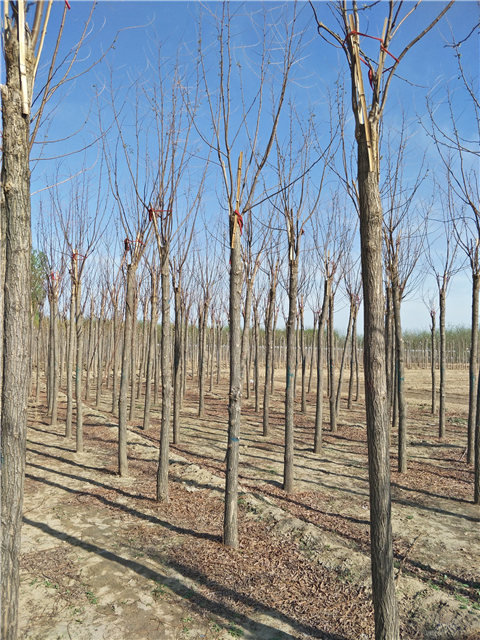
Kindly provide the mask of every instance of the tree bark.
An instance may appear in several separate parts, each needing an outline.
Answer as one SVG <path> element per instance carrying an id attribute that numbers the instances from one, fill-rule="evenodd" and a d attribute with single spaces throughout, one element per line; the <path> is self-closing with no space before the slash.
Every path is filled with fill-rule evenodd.
<path id="1" fill-rule="evenodd" d="M 304 319 L 304 309 L 303 304 L 300 310 L 300 340 L 301 362 L 302 381 L 301 382 L 301 412 L 306 414 L 306 357 L 305 342 Z"/>
<path id="2" fill-rule="evenodd" d="M 389 452 L 389 431 L 386 401 L 386 386 L 382 257 L 382 226 L 383 222 L 378 173 L 370 170 L 365 126 L 358 125 L 358 177 L 362 271 L 364 298 L 364 366 L 370 498 L 372 584 L 376 639 L 399 640 L 398 607 L 395 594 L 391 516 L 390 469 Z M 378 121 L 370 119 L 371 138 L 374 149 L 378 149 Z"/>
<path id="3" fill-rule="evenodd" d="M 157 473 L 157 501 L 162 502 L 168 502 L 169 498 L 168 484 L 169 450 L 169 445 L 171 414 L 172 377 L 170 364 L 171 344 L 170 309 L 170 285 L 169 262 L 169 247 L 166 243 L 162 248 L 161 255 L 162 312 L 162 350 L 161 365 L 162 387 L 162 409 L 159 454 L 159 461 Z"/>
<path id="4" fill-rule="evenodd" d="M 294 492 L 294 393 L 295 389 L 294 380 L 296 360 L 296 351 L 295 347 L 296 335 L 295 327 L 296 315 L 298 283 L 298 255 L 290 259 L 289 264 L 289 286 L 288 293 L 289 311 L 286 326 L 287 352 L 286 375 L 285 408 L 285 436 L 284 469 L 283 489 L 288 493 Z"/>
<path id="5" fill-rule="evenodd" d="M 230 361 L 229 408 L 228 439 L 226 457 L 226 478 L 223 541 L 227 547 L 238 547 L 238 483 L 240 427 L 242 384 L 241 337 L 241 301 L 242 279 L 242 264 L 240 246 L 240 234 L 237 228 L 237 233 L 233 232 L 233 240 L 230 255 L 230 290 L 229 313 Z M 233 230 L 237 225 L 235 214 L 230 212 L 230 225 Z"/>
<path id="6" fill-rule="evenodd" d="M 478 319 L 479 301 L 480 279 L 480 273 L 473 273 L 472 296 L 472 317 L 469 366 L 469 405 L 468 424 L 467 447 L 467 464 L 473 464 L 475 457 L 475 428 L 476 406 L 476 378 L 478 366 Z"/>
<path id="7" fill-rule="evenodd" d="M 178 282 L 174 283 L 175 324 L 174 345 L 174 387 L 173 410 L 173 444 L 180 444 L 180 410 L 182 399 L 183 345 L 182 311 L 181 290 L 181 272 L 178 275 Z"/>
<path id="8" fill-rule="evenodd" d="M 354 310 L 353 309 L 353 303 L 351 301 L 349 318 L 342 357 L 339 375 L 338 388 L 337 388 L 335 408 L 337 417 L 339 412 L 344 372 L 349 339 L 353 321 Z"/>
<path id="9" fill-rule="evenodd" d="M 76 453 L 83 453 L 83 411 L 82 388 L 83 366 L 83 319 L 81 301 L 81 283 L 78 277 L 77 263 L 76 263 L 75 279 L 76 283 L 75 290 L 75 312 L 76 334 L 76 374 L 75 385 L 76 407 Z"/>
<path id="10" fill-rule="evenodd" d="M 407 408 L 405 396 L 404 374 L 404 344 L 402 332 L 400 308 L 401 304 L 401 295 L 397 269 L 395 263 L 392 268 L 392 298 L 394 314 L 395 340 L 395 356 L 397 377 L 396 380 L 397 387 L 396 391 L 397 395 L 398 413 L 398 473 L 405 473 L 407 470 L 407 455 L 406 444 L 407 422 Z"/>
<path id="11" fill-rule="evenodd" d="M 330 416 L 331 432 L 336 434 L 337 430 L 336 395 L 335 386 L 335 351 L 334 328 L 334 293 L 330 288 L 329 305 L 328 327 L 329 337 L 328 346 L 329 352 L 329 356 L 328 360 L 329 364 L 329 394 Z"/>
<path id="12" fill-rule="evenodd" d="M 440 396 L 439 419 L 439 437 L 441 438 L 445 437 L 445 411 L 446 389 L 446 349 L 445 326 L 446 289 L 445 286 L 441 286 L 439 294 L 440 328 Z"/>
<path id="13" fill-rule="evenodd" d="M 155 345 L 157 326 L 157 289 L 156 274 L 152 268 L 151 277 L 151 298 L 150 321 L 149 344 L 147 360 L 146 380 L 145 399 L 144 409 L 143 428 L 144 430 L 149 428 L 150 424 L 151 394 L 151 390 L 155 364 Z"/>
<path id="14" fill-rule="evenodd" d="M 2 101 L 2 130 L 1 215 L 2 219 L 1 258 L 2 316 L 1 445 L 2 457 L 1 490 L 1 637 L 5 640 L 13 640 L 17 637 L 20 533 L 22 522 L 23 488 L 25 468 L 25 455 L 27 424 L 27 411 L 30 377 L 30 343 L 31 215 L 29 153 L 29 115 L 23 115 L 20 82 L 18 41 L 14 34 L 4 42 L 6 84 L 1 87 Z M 31 77 L 33 66 L 28 50 L 26 59 L 27 77 Z"/>
<path id="15" fill-rule="evenodd" d="M 130 372 L 132 340 L 134 305 L 135 283 L 135 273 L 136 267 L 131 264 L 127 266 L 126 291 L 126 300 L 124 332 L 124 341 L 122 355 L 119 397 L 119 402 L 118 451 L 118 457 L 119 473 L 121 477 L 128 477 L 127 440 L 127 414 L 128 392 Z"/>
<path id="16" fill-rule="evenodd" d="M 320 454 L 322 449 L 323 404 L 323 398 L 324 376 L 323 368 L 324 358 L 324 328 L 327 315 L 328 303 L 330 297 L 331 279 L 327 277 L 324 284 L 324 298 L 322 308 L 318 322 L 317 347 L 317 377 L 315 426 L 314 447 L 314 453 Z"/>
<path id="17" fill-rule="evenodd" d="M 275 301 L 277 281 L 277 265 L 271 274 L 270 287 L 267 310 L 265 330 L 265 343 L 266 353 L 265 358 L 266 362 L 265 371 L 265 380 L 263 404 L 263 437 L 269 436 L 269 421 L 270 405 L 271 383 L 271 370 L 273 366 L 273 354 L 274 350 L 273 337 L 273 325 L 275 310 Z"/>

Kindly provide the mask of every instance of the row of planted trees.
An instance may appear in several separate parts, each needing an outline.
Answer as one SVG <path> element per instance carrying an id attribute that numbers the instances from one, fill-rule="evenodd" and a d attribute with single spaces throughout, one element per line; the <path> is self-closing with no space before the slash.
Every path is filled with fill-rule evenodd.
<path id="1" fill-rule="evenodd" d="M 331 6 L 339 21 L 330 29 L 311 6 L 317 31 L 339 45 L 346 55 L 345 76 L 321 103 L 328 105 L 317 120 L 318 101 L 302 111 L 297 104 L 310 25 L 296 4 L 249 16 L 257 45 L 246 46 L 236 41 L 235 12 L 229 4 L 201 7 L 195 47 L 180 47 L 173 59 L 159 42 L 151 45 L 147 69 L 130 75 L 127 88 L 112 59 L 106 59 L 92 104 L 100 159 L 67 193 L 52 188 L 42 218 L 49 277 L 48 404 L 53 420 L 58 404 L 61 344 L 57 308 L 62 294 L 69 300 L 66 347 L 67 435 L 73 432 L 74 414 L 77 451 L 83 451 L 83 373 L 91 372 L 96 357 L 97 387 L 101 393 L 102 372 L 112 371 L 112 410 L 118 410 L 118 466 L 120 475 L 128 475 L 127 422 L 134 405 L 139 344 L 146 377 L 145 414 L 154 377 L 162 398 L 157 498 L 168 501 L 168 451 L 172 417 L 174 435 L 179 426 L 181 397 L 186 381 L 189 328 L 196 313 L 200 417 L 207 376 L 209 317 L 219 287 L 226 302 L 217 311 L 229 329 L 229 398 L 224 543 L 237 546 L 237 498 L 241 404 L 250 350 L 252 308 L 254 344 L 259 342 L 260 313 L 265 314 L 264 434 L 268 433 L 269 392 L 275 365 L 275 299 L 283 300 L 286 331 L 285 438 L 284 490 L 293 491 L 295 376 L 303 378 L 301 411 L 306 409 L 305 384 L 307 368 L 304 323 L 309 281 L 319 287 L 313 310 L 316 323 L 316 381 L 315 452 L 321 452 L 324 368 L 327 372 L 330 428 L 335 431 L 348 350 L 344 350 L 337 380 L 334 327 L 335 297 L 342 282 L 351 309 L 346 345 L 355 332 L 361 286 L 364 299 L 364 366 L 370 482 L 373 591 L 377 637 L 397 639 L 399 631 L 393 580 L 388 433 L 390 399 L 385 390 L 397 388 L 400 472 L 406 469 L 406 407 L 403 387 L 405 354 L 401 326 L 401 301 L 411 285 L 427 237 L 425 199 L 415 198 L 423 181 L 404 179 L 405 126 L 394 140 L 381 141 L 380 133 L 390 84 L 405 54 L 444 16 L 452 2 L 426 23 L 395 57 L 388 49 L 409 14 L 389 1 L 378 52 L 367 54 L 368 44 L 361 43 L 360 17 L 366 9 L 340 2 Z M 30 245 L 29 125 L 32 90 L 52 3 L 37 3 L 31 29 L 26 22 L 27 5 L 11 2 L 4 15 L 8 89 L 3 93 L 4 143 L 2 174 L 2 206 L 9 213 L 2 227 L 2 297 L 5 330 L 2 389 L 2 423 L 8 438 L 21 425 L 20 460 L 26 425 L 26 399 L 8 386 L 18 377 L 27 389 L 28 349 L 16 340 L 15 330 L 27 336 L 32 323 L 25 297 Z M 438 187 L 452 232 L 470 261 L 473 275 L 478 274 L 478 184 L 463 163 L 459 174 L 443 144 L 434 120 L 431 132 L 442 157 L 448 182 Z M 446 258 L 430 259 L 440 293 L 441 336 L 447 287 L 455 271 L 455 249 L 447 244 Z M 138 336 L 138 284 L 144 263 L 148 270 L 150 318 Z M 473 455 L 476 388 L 470 376 L 469 461 Z M 359 219 L 362 281 L 350 254 Z M 345 134 L 350 125 L 344 98 L 349 85 L 356 139 Z M 476 372 L 477 315 L 472 317 L 471 372 Z M 19 519 L 17 506 L 5 516 L 19 540 Z M 85 321 L 86 289 L 93 291 L 96 308 Z M 43 99 L 48 102 L 55 69 L 55 51 Z M 361 64 L 367 64 L 371 95 L 366 96 Z M 474 218 L 456 215 L 459 201 L 470 208 Z M 445 413 L 444 391 L 440 395 L 440 436 Z M 453 134 L 459 151 L 465 147 L 461 134 Z M 441 386 L 444 390 L 445 363 L 440 359 Z M 11 473 L 21 482 L 23 463 Z M 313 256 L 314 273 L 309 271 L 305 255 Z M 121 230 L 121 240 L 111 232 L 112 227 Z M 157 340 L 157 311 L 162 319 Z M 476 488 L 480 485 L 477 451 Z M 36 118 L 34 138 L 43 116 Z M 197 240 L 205 228 L 205 243 Z"/>

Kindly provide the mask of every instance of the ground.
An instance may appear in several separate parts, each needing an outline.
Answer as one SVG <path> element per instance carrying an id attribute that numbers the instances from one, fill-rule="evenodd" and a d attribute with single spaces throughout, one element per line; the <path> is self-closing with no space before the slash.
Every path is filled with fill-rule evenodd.
<path id="1" fill-rule="evenodd" d="M 365 415 L 362 395 L 349 411 L 343 399 L 336 434 L 330 433 L 326 422 L 322 455 L 312 454 L 315 394 L 308 394 L 307 414 L 296 412 L 296 486 L 293 495 L 281 490 L 283 457 L 283 374 L 279 370 L 272 404 L 270 437 L 262 437 L 261 414 L 254 414 L 254 396 L 243 400 L 239 515 L 240 547 L 232 551 L 221 544 L 228 394 L 226 377 L 207 394 L 205 418 L 198 419 L 198 390 L 190 379 L 181 415 L 181 445 L 171 446 L 170 503 L 155 502 L 160 407 L 155 407 L 149 430 L 141 430 L 141 401 L 129 430 L 129 478 L 117 476 L 117 420 L 111 413 L 111 391 L 105 390 L 100 408 L 88 401 L 85 406 L 85 454 L 75 454 L 75 440 L 64 439 L 64 395 L 57 427 L 50 427 L 44 404 L 32 404 L 29 423 L 21 565 L 20 638 L 43 639 L 228 639 L 239 637 L 252 639 L 323 638 L 331 640 L 368 640 L 374 637 L 369 556 L 369 517 Z M 473 468 L 465 462 L 468 370 L 448 370 L 447 435 L 442 441 L 438 437 L 438 420 L 430 411 L 429 371 L 406 371 L 408 402 L 408 473 L 396 473 L 396 438 L 393 432 L 391 449 L 394 546 L 397 590 L 401 614 L 402 638 L 480 640 L 480 508 L 473 504 Z"/>

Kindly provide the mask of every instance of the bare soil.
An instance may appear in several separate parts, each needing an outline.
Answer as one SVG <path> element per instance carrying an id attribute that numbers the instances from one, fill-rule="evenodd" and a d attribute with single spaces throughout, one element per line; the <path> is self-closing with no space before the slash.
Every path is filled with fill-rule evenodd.
<path id="1" fill-rule="evenodd" d="M 117 421 L 111 413 L 111 393 L 106 390 L 100 407 L 85 403 L 85 454 L 75 454 L 75 441 L 64 439 L 64 395 L 57 428 L 49 425 L 44 404 L 31 406 L 27 450 L 27 468 L 22 536 L 20 638 L 43 639 L 226 639 L 241 637 L 252 639 L 321 638 L 332 640 L 368 640 L 374 637 L 369 555 L 369 516 L 365 411 L 362 396 L 349 411 L 343 399 L 336 434 L 325 424 L 323 454 L 312 454 L 315 399 L 310 393 L 306 415 L 296 411 L 296 491 L 289 495 L 282 490 L 283 446 L 283 372 L 278 370 L 271 414 L 271 436 L 262 437 L 261 415 L 254 412 L 254 396 L 243 400 L 240 484 L 240 549 L 227 549 L 221 544 L 228 391 L 224 372 L 222 384 L 207 394 L 205 418 L 198 418 L 198 392 L 190 380 L 182 412 L 182 444 L 171 447 L 169 504 L 155 502 L 160 407 L 154 408 L 150 430 L 140 429 L 143 402 L 137 401 L 137 419 L 129 425 L 130 478 L 117 477 Z M 408 398 L 409 468 L 406 474 L 396 473 L 396 438 L 393 432 L 391 449 L 394 549 L 403 638 L 480 640 L 480 508 L 473 504 L 473 468 L 465 462 L 468 371 L 448 370 L 447 435 L 442 441 L 438 437 L 438 417 L 432 416 L 429 371 L 407 370 L 406 381 Z"/>

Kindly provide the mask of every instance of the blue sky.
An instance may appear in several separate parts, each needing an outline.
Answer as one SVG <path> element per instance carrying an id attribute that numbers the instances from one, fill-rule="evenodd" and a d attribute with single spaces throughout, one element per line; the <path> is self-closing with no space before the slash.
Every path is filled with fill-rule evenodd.
<path id="1" fill-rule="evenodd" d="M 456 2 L 441 22 L 406 55 L 391 86 L 384 118 L 385 130 L 400 126 L 404 111 L 410 136 L 406 177 L 413 181 L 418 173 L 422 156 L 426 155 L 431 174 L 441 170 L 439 159 L 421 123 L 427 126 L 425 95 L 430 95 L 437 109 L 436 114 L 446 131 L 451 126 L 444 108 L 446 85 L 452 90 L 454 107 L 466 136 L 476 134 L 468 104 L 457 80 L 458 71 L 452 49 L 448 45 L 452 31 L 458 40 L 464 39 L 479 20 L 477 2 Z M 199 2 L 152 2 L 100 1 L 95 9 L 92 36 L 77 67 L 84 70 L 107 49 L 119 33 L 114 49 L 108 52 L 106 60 L 113 70 L 117 89 L 120 94 L 135 77 L 149 78 L 156 44 L 160 39 L 165 58 L 178 56 L 183 68 L 193 70 L 192 56 L 197 49 Z M 323 41 L 316 33 L 309 4 L 299 4 L 298 26 L 305 31 L 301 62 L 289 87 L 288 99 L 300 114 L 311 108 L 322 123 L 327 119 L 326 105 L 328 92 L 332 91 L 345 66 L 344 54 Z M 92 142 L 98 133 L 97 126 L 90 110 L 92 97 L 109 75 L 104 61 L 67 87 L 48 132 L 49 140 L 63 137 L 77 129 L 88 119 L 79 136 L 44 149 L 44 156 L 48 157 L 72 151 Z M 253 28 L 248 14 L 260 12 L 261 4 L 254 2 L 241 3 L 230 2 L 230 9 L 236 15 L 232 23 L 235 34 L 235 62 L 241 64 L 246 78 L 246 92 L 253 89 L 255 82 L 248 79 L 248 65 L 258 58 L 258 29 Z M 446 3 L 426 0 L 400 30 L 389 48 L 393 55 L 399 55 L 406 43 L 421 31 Z M 453 281 L 447 304 L 447 323 L 468 325 L 471 305 L 470 283 L 466 274 L 458 274 Z M 429 312 L 421 299 L 422 289 L 417 289 L 403 305 L 403 322 L 406 329 L 423 329 L 429 326 Z M 63 46 L 65 51 L 78 38 L 91 6 L 90 2 L 71 0 Z M 54 160 L 37 163 L 32 179 L 33 209 L 34 219 L 40 197 L 46 202 L 49 193 L 43 190 L 51 183 L 57 164 Z M 462 62 L 475 79 L 478 91 L 479 47 L 478 32 L 461 46 Z M 65 178 L 77 172 L 81 163 L 91 166 L 99 153 L 94 145 L 86 154 L 73 155 L 61 160 L 60 175 Z M 377 37 L 381 33 L 387 2 L 382 2 L 362 18 L 361 31 Z M 218 211 L 218 197 L 214 191 L 220 180 L 212 167 L 205 197 L 206 209 Z M 317 2 L 315 6 L 320 20 L 335 29 L 335 22 L 326 2 Z M 212 56 L 215 51 L 215 38 L 206 21 L 203 26 L 202 40 Z M 57 1 L 54 7 L 49 33 L 53 37 L 65 3 Z M 340 332 L 348 322 L 344 305 L 339 297 L 336 323 Z M 378 51 L 378 41 L 362 42 L 373 59 Z M 434 291 L 434 284 L 425 274 L 422 292 Z M 428 199 L 431 190 L 431 183 L 427 179 L 419 196 Z M 269 2 L 266 6 L 270 10 L 274 27 L 277 3 Z M 441 239 L 441 233 L 435 232 L 435 220 L 441 218 L 438 211 L 432 215 L 432 232 Z M 220 3 L 205 3 L 205 11 L 219 11 Z M 51 40 L 44 49 L 44 59 L 48 59 L 52 44 Z M 197 122 L 206 124 L 206 107 Z M 287 123 L 282 121 L 279 132 L 286 135 Z M 234 150 L 242 148 L 242 139 L 236 139 Z M 214 83 L 215 72 L 211 66 L 210 83 Z M 64 197 L 68 197 L 68 182 L 63 188 Z M 332 189 L 335 181 L 331 175 L 328 184 Z M 351 120 L 349 134 L 352 140 L 353 128 Z M 325 207 L 329 206 L 325 190 Z M 290 2 L 289 15 L 294 10 Z M 358 252 L 358 240 L 353 249 Z"/>

